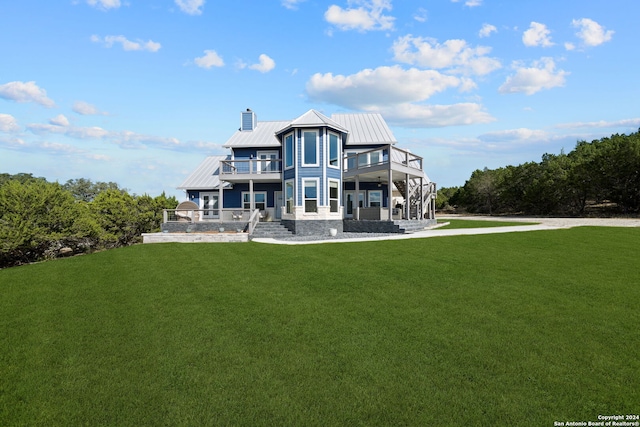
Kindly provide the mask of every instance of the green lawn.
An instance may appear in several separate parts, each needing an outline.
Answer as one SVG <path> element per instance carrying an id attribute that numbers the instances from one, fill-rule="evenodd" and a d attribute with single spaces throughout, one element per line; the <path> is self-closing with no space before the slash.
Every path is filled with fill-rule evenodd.
<path id="1" fill-rule="evenodd" d="M 454 219 L 438 219 L 437 223 L 450 223 L 447 225 L 439 227 L 439 229 L 450 229 L 473 228 L 480 228 L 499 227 L 512 226 L 533 225 L 540 224 L 535 222 L 502 221 L 478 220 Z"/>
<path id="2" fill-rule="evenodd" d="M 640 229 L 584 227 L 566 230 L 357 243 L 292 246 L 255 244 L 171 244 L 143 245 L 0 271 L 0 425 L 131 425 L 362 426 L 385 425 L 552 426 L 554 421 L 596 421 L 599 414 L 637 414 L 640 410 L 640 245 Z"/>

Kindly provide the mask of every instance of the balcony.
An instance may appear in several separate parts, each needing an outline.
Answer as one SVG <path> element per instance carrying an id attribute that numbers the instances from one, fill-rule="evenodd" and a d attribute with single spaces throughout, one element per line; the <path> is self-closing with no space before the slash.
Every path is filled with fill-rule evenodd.
<path id="1" fill-rule="evenodd" d="M 400 179 L 405 179 L 401 175 L 423 176 L 423 158 L 412 153 L 389 145 L 385 147 L 347 155 L 344 159 L 343 171 L 345 179 L 353 178 L 357 175 L 371 179 L 391 171 L 395 175 L 400 174 Z"/>
<path id="2" fill-rule="evenodd" d="M 282 180 L 282 159 L 243 159 L 241 160 L 231 160 L 221 161 L 220 165 L 220 176 L 222 180 L 233 182 L 237 182 L 250 180 L 266 182 L 276 182 Z"/>

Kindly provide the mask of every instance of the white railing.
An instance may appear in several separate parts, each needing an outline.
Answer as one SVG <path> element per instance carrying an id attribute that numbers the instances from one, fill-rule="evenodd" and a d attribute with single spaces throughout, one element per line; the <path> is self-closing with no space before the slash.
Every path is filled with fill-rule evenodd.
<path id="1" fill-rule="evenodd" d="M 364 151 L 360 153 L 345 155 L 343 167 L 345 172 L 367 168 L 373 166 L 387 164 L 390 162 L 406 166 L 417 170 L 422 171 L 423 162 L 423 158 L 408 151 L 391 146 L 386 146 L 388 147 Z"/>
<path id="2" fill-rule="evenodd" d="M 172 209 L 163 209 L 163 223 L 176 222 L 189 222 L 191 223 L 204 221 L 209 222 L 247 222 L 251 215 L 251 210 L 235 209 L 230 209 L 200 209 L 196 210 Z"/>
<path id="3" fill-rule="evenodd" d="M 253 232 L 255 228 L 261 217 L 259 209 L 255 209 L 251 215 L 249 219 L 248 229 L 248 233 L 250 236 Z"/>
<path id="4" fill-rule="evenodd" d="M 255 174 L 279 174 L 282 170 L 282 159 L 244 159 L 242 160 L 229 160 L 221 161 L 220 175 L 232 175 Z"/>

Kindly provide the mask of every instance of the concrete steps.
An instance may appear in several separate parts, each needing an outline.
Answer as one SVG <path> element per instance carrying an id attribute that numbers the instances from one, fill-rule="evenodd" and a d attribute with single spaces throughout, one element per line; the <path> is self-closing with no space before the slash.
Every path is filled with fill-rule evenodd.
<path id="1" fill-rule="evenodd" d="M 276 239 L 286 237 L 290 237 L 294 235 L 278 221 L 273 221 L 271 222 L 259 222 L 256 226 L 250 238 L 274 238 Z"/>
<path id="2" fill-rule="evenodd" d="M 413 233 L 417 231 L 422 231 L 429 225 L 425 221 L 421 220 L 395 220 L 394 223 L 399 229 L 400 233 L 408 234 Z"/>

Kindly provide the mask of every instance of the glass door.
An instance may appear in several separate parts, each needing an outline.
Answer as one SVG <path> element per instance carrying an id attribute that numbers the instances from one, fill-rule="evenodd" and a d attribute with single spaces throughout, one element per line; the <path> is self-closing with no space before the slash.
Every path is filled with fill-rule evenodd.
<path id="1" fill-rule="evenodd" d="M 201 209 L 203 209 L 202 216 L 203 219 L 212 219 L 219 218 L 218 195 L 213 193 L 201 193 Z"/>

